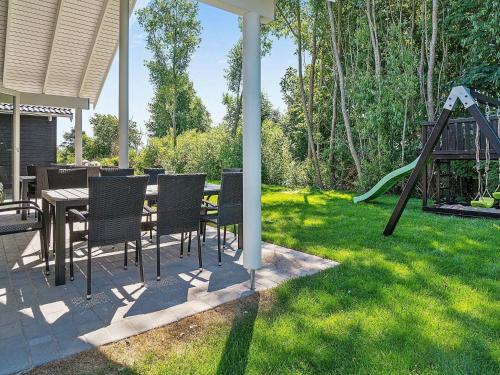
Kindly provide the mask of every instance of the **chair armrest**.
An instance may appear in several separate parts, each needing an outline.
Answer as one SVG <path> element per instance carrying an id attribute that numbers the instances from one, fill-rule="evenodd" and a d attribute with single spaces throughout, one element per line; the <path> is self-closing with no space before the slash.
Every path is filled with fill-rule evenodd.
<path id="1" fill-rule="evenodd" d="M 22 206 L 30 205 L 40 208 L 39 205 L 32 201 L 9 201 L 11 202 L 6 202 L 0 203 L 0 207 L 5 206 L 24 205 Z M 22 208 L 24 207 L 20 207 L 18 209 Z M 25 208 L 27 208 L 26 206 Z"/>
<path id="2" fill-rule="evenodd" d="M 8 207 L 0 208 L 0 213 L 7 212 L 15 212 L 23 210 L 28 210 L 28 209 L 36 211 L 39 213 L 41 218 L 43 218 L 43 211 L 37 206 L 26 207 L 18 206 L 20 207 L 13 206 L 15 207 Z"/>
<path id="3" fill-rule="evenodd" d="M 79 211 L 75 209 L 70 209 L 68 212 L 69 215 L 72 220 L 71 216 L 74 216 L 78 221 L 85 222 L 89 220 Z"/>

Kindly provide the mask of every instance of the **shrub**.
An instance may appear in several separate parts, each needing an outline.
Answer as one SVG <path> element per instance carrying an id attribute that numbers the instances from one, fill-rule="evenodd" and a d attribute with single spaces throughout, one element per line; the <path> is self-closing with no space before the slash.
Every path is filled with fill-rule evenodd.
<path id="1" fill-rule="evenodd" d="M 174 150 L 172 138 L 168 136 L 161 138 L 151 138 L 145 148 L 140 152 L 135 161 L 135 168 L 139 170 L 146 168 L 160 165 L 167 170 L 179 173 L 187 173 L 202 172 L 207 174 L 207 178 L 213 180 L 220 179 L 221 171 L 225 168 L 242 167 L 242 134 L 240 128 L 235 134 L 225 126 L 212 127 L 207 132 L 201 132 L 194 130 L 188 130 L 179 135 L 177 139 L 177 146 Z M 282 129 L 275 123 L 271 121 L 265 121 L 262 126 L 262 179 L 263 183 L 290 186 L 306 186 L 309 182 L 308 163 L 293 160 L 290 142 L 285 135 Z"/>

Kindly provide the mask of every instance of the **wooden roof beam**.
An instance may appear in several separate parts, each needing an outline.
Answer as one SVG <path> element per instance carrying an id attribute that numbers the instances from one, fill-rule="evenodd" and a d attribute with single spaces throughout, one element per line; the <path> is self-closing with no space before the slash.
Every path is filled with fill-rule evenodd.
<path id="1" fill-rule="evenodd" d="M 51 43 L 51 48 L 50 50 L 49 59 L 47 64 L 45 78 L 43 88 L 43 93 L 46 93 L 46 91 L 48 83 L 48 79 L 50 72 L 51 64 L 53 59 L 52 57 L 54 53 L 55 47 L 55 41 L 57 33 L 59 28 L 60 22 L 60 14 L 64 0 L 60 0 L 56 16 L 56 25 L 55 25 Z"/>
<path id="2" fill-rule="evenodd" d="M 82 95 L 82 91 L 87 77 L 89 65 L 95 50 L 96 45 L 96 41 L 103 27 L 103 20 L 111 0 L 105 0 L 100 16 L 99 21 L 99 27 L 97 28 L 93 37 L 92 46 L 87 57 L 87 62 L 86 60 L 84 72 L 82 76 L 78 93 L 79 96 Z"/>

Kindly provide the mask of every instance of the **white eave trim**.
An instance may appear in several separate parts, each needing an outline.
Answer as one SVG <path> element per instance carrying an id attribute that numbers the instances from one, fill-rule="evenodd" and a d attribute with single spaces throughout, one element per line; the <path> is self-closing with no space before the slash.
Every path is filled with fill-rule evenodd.
<path id="1" fill-rule="evenodd" d="M 71 122 L 73 119 L 73 114 L 67 114 L 63 113 L 59 114 L 55 113 L 37 112 L 25 112 L 21 110 L 21 116 L 26 116 L 45 117 L 50 118 L 54 117 L 61 118 L 59 117 L 69 118 Z M 11 110 L 4 110 L 0 109 L 0 114 L 11 114 L 14 112 Z"/>
<path id="2" fill-rule="evenodd" d="M 268 23 L 274 20 L 275 14 L 275 0 L 199 0 L 202 2 L 241 16 L 249 12 L 254 12 L 258 13 L 261 17 L 263 23 Z"/>
<path id="3" fill-rule="evenodd" d="M 72 108 L 80 108 L 86 110 L 90 109 L 90 99 L 86 98 L 63 96 L 52 95 L 31 93 L 21 92 L 0 86 L 0 93 L 12 96 L 20 96 L 22 103 L 26 105 L 45 106 L 53 107 Z"/>

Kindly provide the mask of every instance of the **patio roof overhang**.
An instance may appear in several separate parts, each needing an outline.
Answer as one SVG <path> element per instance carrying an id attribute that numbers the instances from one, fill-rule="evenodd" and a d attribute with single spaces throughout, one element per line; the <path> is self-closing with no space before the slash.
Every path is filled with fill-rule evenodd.
<path id="1" fill-rule="evenodd" d="M 38 96 L 38 100 L 51 99 L 43 96 L 50 95 L 52 100 L 59 98 L 63 102 L 87 109 L 89 105 L 97 102 L 118 45 L 119 31 L 118 27 L 120 4 L 119 0 L 11 0 L 0 2 L 0 88 L 21 92 L 23 104 L 33 104 L 25 102 L 29 99 L 24 93 Z M 130 0 L 130 11 L 135 5 L 136 0 Z M 68 100 L 64 98 L 84 99 L 84 102 Z"/>
<path id="2" fill-rule="evenodd" d="M 275 0 L 199 0 L 202 2 L 219 8 L 238 15 L 243 16 L 249 12 L 254 12 L 258 13 L 261 17 L 261 22 L 266 23 L 270 22 L 274 19 L 275 9 Z"/>
<path id="3" fill-rule="evenodd" d="M 13 181 L 13 197 L 19 199 L 20 163 L 20 104 L 45 105 L 75 108 L 75 149 L 76 163 L 80 164 L 82 160 L 82 111 L 97 103 L 117 48 L 119 48 L 119 131 L 120 167 L 128 167 L 129 35 L 129 19 L 137 0 L 10 0 L 0 2 L 0 92 L 13 96 Z M 261 25 L 274 19 L 275 0 L 200 0 L 205 3 L 242 16 L 243 20 L 243 93 L 245 99 L 243 107 L 244 216 L 245 266 L 252 271 L 260 267 L 261 226 L 260 195 L 261 168 L 260 141 L 260 97 L 261 93 L 260 50 Z"/>
<path id="4" fill-rule="evenodd" d="M 97 103 L 118 46 L 119 34 L 120 0 L 11 0 L 0 2 L 0 91 L 24 93 L 23 104 L 41 104 L 45 99 L 50 100 L 52 105 L 65 105 L 75 108 L 88 109 L 89 105 Z M 205 3 L 242 16 L 249 12 L 255 12 L 262 16 L 262 22 L 268 22 L 274 18 L 274 0 L 201 0 Z M 129 13 L 131 14 L 136 4 L 136 0 L 129 0 Z M 82 99 L 72 101 L 68 98 Z M 61 104 L 56 102 L 59 96 Z"/>

